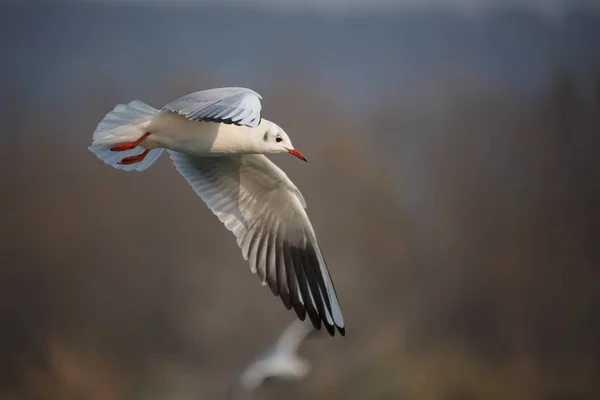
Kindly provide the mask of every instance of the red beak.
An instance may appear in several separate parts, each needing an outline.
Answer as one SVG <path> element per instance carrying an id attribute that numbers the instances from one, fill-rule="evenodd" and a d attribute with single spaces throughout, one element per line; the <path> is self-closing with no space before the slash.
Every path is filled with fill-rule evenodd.
<path id="1" fill-rule="evenodd" d="M 286 147 L 286 149 L 289 153 L 302 160 L 306 162 L 307 162 L 307 160 L 301 152 L 295 149 L 287 149 Z"/>

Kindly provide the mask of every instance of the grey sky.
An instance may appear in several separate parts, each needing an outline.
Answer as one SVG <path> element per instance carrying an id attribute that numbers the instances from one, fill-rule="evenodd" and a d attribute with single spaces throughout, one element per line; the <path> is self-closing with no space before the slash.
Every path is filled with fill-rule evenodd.
<path id="1" fill-rule="evenodd" d="M 549 15 L 560 14 L 568 9 L 582 7 L 587 10 L 600 11 L 600 1 L 596 0 L 77 0 L 85 2 L 140 3 L 171 4 L 175 3 L 184 4 L 213 4 L 246 5 L 252 4 L 264 7 L 283 9 L 307 9 L 340 12 L 375 10 L 389 11 L 446 9 L 468 14 L 478 14 L 501 9 L 513 9 L 530 10 Z"/>

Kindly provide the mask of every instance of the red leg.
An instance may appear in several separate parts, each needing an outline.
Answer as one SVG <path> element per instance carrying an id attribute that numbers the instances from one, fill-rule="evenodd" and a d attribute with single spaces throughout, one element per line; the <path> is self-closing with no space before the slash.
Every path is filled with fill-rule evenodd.
<path id="1" fill-rule="evenodd" d="M 137 140 L 133 142 L 126 143 L 117 145 L 112 147 L 110 151 L 124 151 L 133 149 L 136 147 L 144 140 L 150 135 L 150 132 L 146 132 L 144 135 Z"/>
<path id="2" fill-rule="evenodd" d="M 138 155 L 127 157 L 118 162 L 118 164 L 123 165 L 127 165 L 137 163 L 143 161 L 145 157 L 146 157 L 150 150 L 146 149 L 144 152 Z"/>

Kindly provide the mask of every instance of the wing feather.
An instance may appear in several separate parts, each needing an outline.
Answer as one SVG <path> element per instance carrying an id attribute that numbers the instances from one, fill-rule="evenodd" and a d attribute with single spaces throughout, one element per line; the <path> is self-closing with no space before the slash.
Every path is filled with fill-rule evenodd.
<path id="1" fill-rule="evenodd" d="M 286 270 L 283 252 L 282 239 L 282 235 L 276 232 L 276 246 L 275 250 L 276 254 L 276 267 L 277 285 L 278 293 L 284 305 L 288 310 L 292 308 L 292 303 L 290 287 L 293 287 L 289 282 L 291 281 L 291 277 L 286 274 Z M 294 308 L 298 316 L 301 320 L 304 320 L 303 310 L 301 307 L 298 309 Z"/>
<path id="2" fill-rule="evenodd" d="M 171 157 L 177 169 L 185 178 L 196 192 L 225 226 L 234 233 L 243 256 L 248 261 L 252 271 L 258 274 L 263 284 L 268 285 L 273 294 L 279 296 L 287 309 L 293 308 L 301 321 L 308 315 L 313 326 L 319 330 L 323 324 L 332 336 L 336 330 L 345 335 L 343 318 L 332 281 L 317 243 L 316 236 L 304 209 L 305 203 L 299 191 L 281 170 L 262 155 L 239 155 L 223 157 L 198 157 L 170 151 Z"/>
<path id="3" fill-rule="evenodd" d="M 254 91 L 246 88 L 234 87 L 210 89 L 189 94 L 171 102 L 164 106 L 162 110 L 177 113 L 191 120 L 198 121 L 217 122 L 255 127 L 259 125 L 261 120 L 261 96 Z"/>

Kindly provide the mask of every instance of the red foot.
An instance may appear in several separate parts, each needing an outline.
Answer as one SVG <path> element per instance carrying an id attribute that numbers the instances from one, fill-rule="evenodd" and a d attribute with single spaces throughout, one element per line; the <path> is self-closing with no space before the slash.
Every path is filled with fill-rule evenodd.
<path id="1" fill-rule="evenodd" d="M 126 157 L 117 163 L 123 165 L 127 165 L 137 163 L 143 161 L 145 157 L 146 157 L 150 150 L 147 148 L 144 152 L 138 155 L 127 157 Z"/>
<path id="2" fill-rule="evenodd" d="M 137 140 L 133 142 L 121 144 L 112 147 L 110 151 L 124 151 L 133 149 L 136 147 L 144 140 L 150 135 L 150 132 L 146 132 L 144 135 Z"/>

